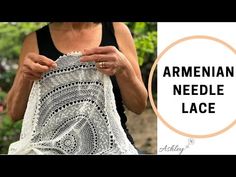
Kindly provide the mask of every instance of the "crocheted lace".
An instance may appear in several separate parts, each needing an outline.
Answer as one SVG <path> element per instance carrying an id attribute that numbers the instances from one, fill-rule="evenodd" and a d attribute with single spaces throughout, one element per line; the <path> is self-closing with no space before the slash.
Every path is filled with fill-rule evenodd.
<path id="1" fill-rule="evenodd" d="M 86 62 L 82 63 L 79 59 L 82 54 L 78 52 L 74 52 L 60 57 L 56 62 L 58 67 L 44 74 L 41 80 L 35 81 L 32 87 L 23 121 L 22 129 L 19 141 L 15 142 L 10 145 L 8 154 L 97 154 L 137 154 L 137 151 L 129 141 L 121 125 L 119 116 L 116 109 L 114 94 L 112 88 L 112 84 L 110 78 L 97 70 L 94 62 Z"/>

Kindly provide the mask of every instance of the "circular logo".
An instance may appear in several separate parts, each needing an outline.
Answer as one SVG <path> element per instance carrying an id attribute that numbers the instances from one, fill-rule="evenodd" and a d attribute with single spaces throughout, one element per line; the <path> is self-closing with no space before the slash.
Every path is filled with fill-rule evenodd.
<path id="1" fill-rule="evenodd" d="M 235 118 L 236 112 L 234 101 L 236 97 L 236 83 L 235 68 L 236 60 L 235 56 L 236 52 L 234 48 L 222 40 L 210 36 L 196 35 L 179 39 L 168 46 L 159 54 L 152 67 L 150 72 L 148 84 L 149 100 L 150 98 L 151 105 L 156 115 L 166 127 L 181 135 L 193 138 L 207 138 L 219 135 L 225 132 L 234 126 L 236 122 Z M 158 78 L 158 86 L 157 93 L 158 106 L 155 105 L 152 93 L 152 80 L 154 72 L 157 68 Z"/>

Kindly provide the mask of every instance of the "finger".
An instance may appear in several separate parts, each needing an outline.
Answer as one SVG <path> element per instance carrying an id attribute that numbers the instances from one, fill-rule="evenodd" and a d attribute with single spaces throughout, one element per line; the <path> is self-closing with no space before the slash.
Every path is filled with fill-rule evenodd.
<path id="1" fill-rule="evenodd" d="M 105 54 L 107 55 L 101 54 L 92 54 L 94 55 L 89 55 L 81 57 L 80 60 L 82 62 L 90 62 L 88 61 L 92 62 L 90 61 L 101 62 L 113 61 L 115 60 L 115 56 L 112 54 Z"/>
<path id="2" fill-rule="evenodd" d="M 38 63 L 34 63 L 33 66 L 35 72 L 41 73 L 48 72 L 50 69 L 50 67 L 43 65 L 42 65 Z"/>
<path id="3" fill-rule="evenodd" d="M 32 73 L 24 73 L 24 76 L 26 79 L 34 81 L 35 80 L 40 80 L 41 79 L 41 75 L 36 75 Z"/>
<path id="4" fill-rule="evenodd" d="M 31 58 L 32 61 L 33 59 L 33 61 L 42 65 L 45 65 L 49 67 L 54 67 L 54 69 L 57 65 L 56 62 L 42 55 L 32 54 L 31 55 L 30 53 L 29 58 Z"/>
<path id="5" fill-rule="evenodd" d="M 51 68 L 56 68 L 57 67 L 57 63 L 54 61 L 44 56 L 40 55 L 39 54 L 39 58 L 37 59 L 39 59 L 39 63 L 43 65 L 45 65 Z"/>
<path id="6" fill-rule="evenodd" d="M 88 56 L 83 56 L 80 58 L 80 62 L 88 62 L 91 61 L 89 62 L 95 61 L 96 62 L 100 60 L 97 56 L 98 55 L 92 55 Z"/>
<path id="7" fill-rule="evenodd" d="M 42 73 L 41 73 L 34 72 L 30 74 L 32 75 L 36 78 L 41 79 L 42 77 Z"/>
<path id="8" fill-rule="evenodd" d="M 37 72 L 33 70 L 27 65 L 26 64 L 23 68 L 23 70 L 22 70 L 24 74 L 29 74 L 37 76 L 35 77 L 40 77 L 42 74 L 42 72 Z"/>
<path id="9" fill-rule="evenodd" d="M 96 67 L 100 69 L 105 69 L 110 68 L 111 69 L 115 68 L 115 63 L 113 62 L 96 62 Z"/>
<path id="10" fill-rule="evenodd" d="M 112 46 L 106 46 L 102 47 L 98 47 L 90 49 L 86 49 L 81 53 L 84 55 L 88 55 L 99 54 L 103 54 L 107 53 L 114 52 L 117 50 L 116 47 Z"/>
<path id="11" fill-rule="evenodd" d="M 24 74 L 24 78 L 31 81 L 37 80 L 32 76 Z"/>
<path id="12" fill-rule="evenodd" d="M 37 72 L 41 73 L 49 71 L 50 68 L 48 66 L 42 65 L 38 63 L 33 62 L 35 61 L 30 60 L 26 60 L 24 64 L 24 66 L 28 67 L 32 72 Z"/>
<path id="13" fill-rule="evenodd" d="M 24 74 L 31 75 L 38 78 L 41 78 L 42 74 L 42 73 L 31 71 L 33 70 L 27 69 L 29 70 L 25 70 L 24 73 Z"/>

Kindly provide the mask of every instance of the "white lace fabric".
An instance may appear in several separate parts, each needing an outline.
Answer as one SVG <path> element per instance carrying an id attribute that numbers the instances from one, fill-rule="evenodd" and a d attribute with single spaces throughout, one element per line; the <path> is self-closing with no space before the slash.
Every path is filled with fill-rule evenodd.
<path id="1" fill-rule="evenodd" d="M 79 61 L 81 54 L 77 52 L 62 56 L 56 61 L 58 67 L 44 74 L 41 80 L 34 82 L 30 94 L 26 110 L 23 121 L 22 129 L 19 141 L 15 142 L 10 145 L 8 154 L 42 154 L 46 155 L 57 154 L 83 154 L 87 155 L 96 154 L 102 154 L 106 155 L 113 154 L 138 154 L 136 150 L 127 137 L 121 125 L 119 114 L 117 113 L 114 94 L 112 88 L 112 84 L 110 78 L 97 70 L 94 62 L 87 62 L 83 63 Z"/>

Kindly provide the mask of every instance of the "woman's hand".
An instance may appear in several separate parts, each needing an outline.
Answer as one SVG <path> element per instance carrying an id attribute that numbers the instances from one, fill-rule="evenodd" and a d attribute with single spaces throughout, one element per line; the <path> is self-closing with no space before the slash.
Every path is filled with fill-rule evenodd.
<path id="1" fill-rule="evenodd" d="M 20 69 L 20 71 L 25 79 L 30 80 L 32 81 L 41 79 L 41 75 L 46 72 L 53 68 L 54 68 L 57 66 L 55 62 L 52 60 L 44 56 L 36 54 L 37 53 L 30 53 L 26 54 L 26 55 L 22 65 Z"/>
<path id="2" fill-rule="evenodd" d="M 23 118 L 24 113 L 26 109 L 27 104 L 29 95 L 32 87 L 33 81 L 41 79 L 41 75 L 45 72 L 49 71 L 52 68 L 57 67 L 56 63 L 52 60 L 44 56 L 40 55 L 35 52 L 28 52 L 24 53 L 24 51 L 21 54 L 20 61 L 20 66 L 18 70 L 12 87 L 8 94 L 8 98 L 7 102 L 8 108 L 8 112 L 14 122 L 15 121 Z M 24 48 L 24 50 L 27 49 L 28 48 Z"/>
<path id="3" fill-rule="evenodd" d="M 146 105 L 147 96 L 147 92 L 143 83 L 141 79 L 141 74 L 136 74 L 136 73 L 131 63 L 124 54 L 122 54 L 119 50 L 112 46 L 107 46 L 105 47 L 99 47 L 91 49 L 85 50 L 82 54 L 84 55 L 80 59 L 81 62 L 85 62 L 92 61 L 96 62 L 96 66 L 99 71 L 105 74 L 110 76 L 115 75 L 120 89 L 123 101 L 127 108 L 134 112 L 139 114 L 145 109 Z M 136 70 L 140 69 L 139 68 L 136 62 Z"/>
<path id="4" fill-rule="evenodd" d="M 122 72 L 125 67 L 127 60 L 125 57 L 119 50 L 112 46 L 107 46 L 105 47 L 99 47 L 91 49 L 87 49 L 82 52 L 83 56 L 80 59 L 81 62 L 85 62 L 92 61 L 96 62 L 96 66 L 99 71 L 107 75 L 111 76 Z"/>

